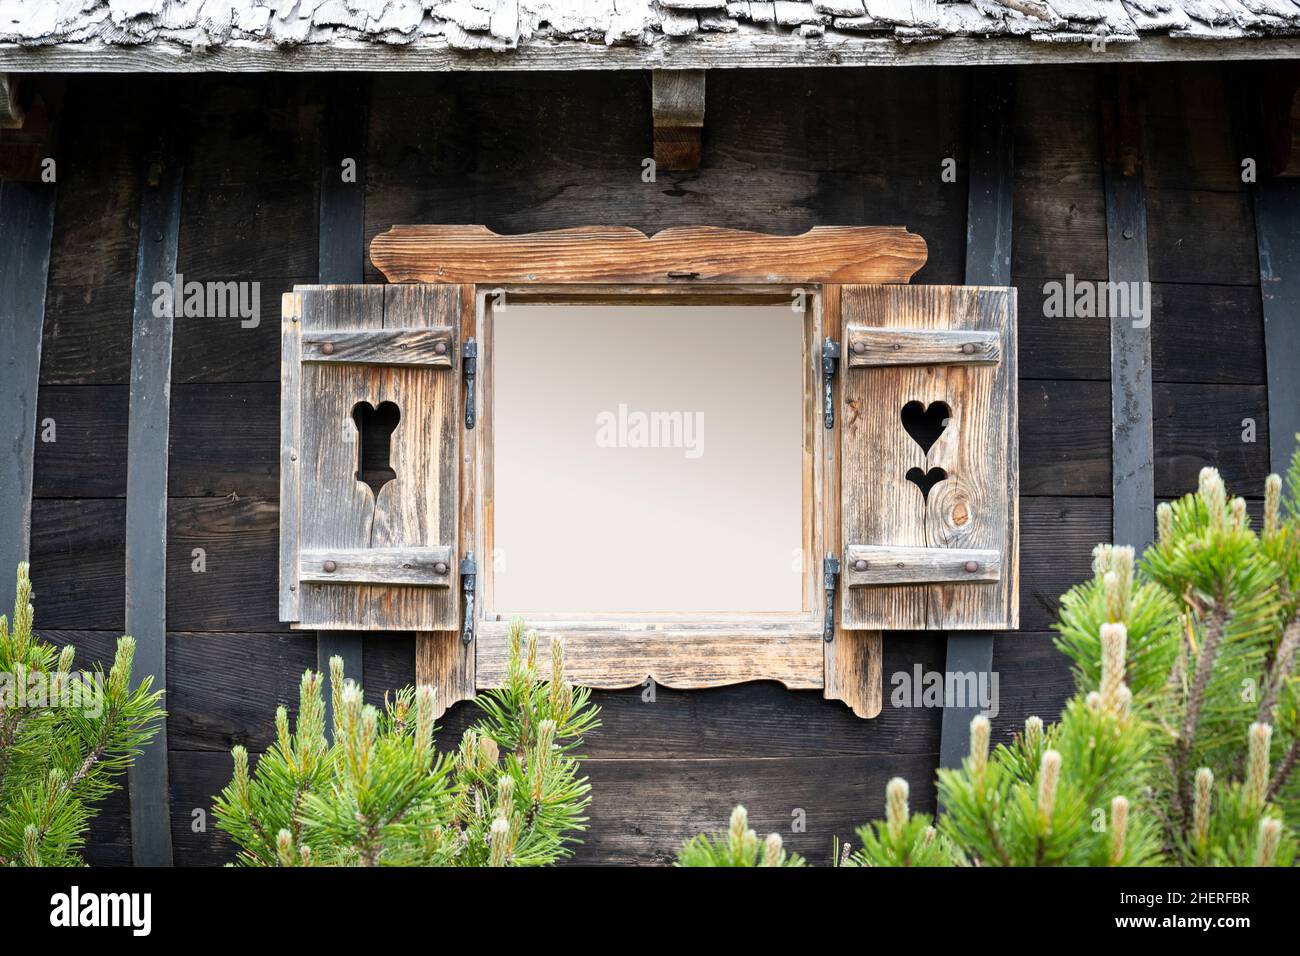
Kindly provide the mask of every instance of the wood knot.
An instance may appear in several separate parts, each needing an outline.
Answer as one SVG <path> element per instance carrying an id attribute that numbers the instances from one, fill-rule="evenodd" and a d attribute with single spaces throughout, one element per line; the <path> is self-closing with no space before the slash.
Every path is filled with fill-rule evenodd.
<path id="1" fill-rule="evenodd" d="M 965 501 L 956 503 L 952 511 L 952 521 L 954 525 L 962 526 L 969 522 L 969 512 Z"/>

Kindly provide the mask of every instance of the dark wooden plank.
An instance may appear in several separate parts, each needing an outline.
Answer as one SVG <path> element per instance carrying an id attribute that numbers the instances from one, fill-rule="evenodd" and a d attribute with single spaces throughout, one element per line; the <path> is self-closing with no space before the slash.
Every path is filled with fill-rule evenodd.
<path id="1" fill-rule="evenodd" d="M 231 495 L 219 498 L 172 499 L 169 508 L 167 614 L 168 625 L 175 630 L 226 632 L 281 632 L 290 629 L 278 620 L 278 507 L 276 501 Z"/>
<path id="2" fill-rule="evenodd" d="M 222 383 L 178 385 L 172 388 L 172 420 L 170 454 L 169 494 L 187 497 L 236 495 L 240 497 L 277 498 L 279 494 L 279 440 L 280 436 L 279 387 L 274 383 Z"/>
<path id="3" fill-rule="evenodd" d="M 36 442 L 34 496 L 39 497 L 89 498 L 94 497 L 122 497 L 126 495 L 129 388 L 125 385 L 93 385 L 59 386 L 43 385 L 40 391 L 37 407 L 38 422 L 51 422 L 48 442 L 43 434 Z"/>
<path id="4" fill-rule="evenodd" d="M 1060 596 L 1072 586 L 1091 576 L 1091 551 L 1096 544 L 1109 539 L 1111 524 L 1111 502 L 1104 498 L 1022 498 L 1020 504 L 1021 534 L 1021 629 L 1028 632 L 1043 632 L 1049 630 L 1057 618 Z"/>
<path id="5" fill-rule="evenodd" d="M 1108 419 L 1109 389 L 1105 382 L 1077 381 L 1023 381 L 1019 382 L 1020 421 L 1021 495 L 1066 495 L 1109 496 L 1111 491 L 1111 439 Z"/>
<path id="6" fill-rule="evenodd" d="M 165 146 L 146 159 L 140 211 L 140 230 L 136 272 L 129 409 L 126 514 L 126 629 L 137 640 L 132 679 L 136 684 L 152 676 L 155 688 L 166 689 L 166 627 L 167 492 L 172 340 L 171 315 L 155 315 L 155 284 L 175 282 L 183 166 L 174 151 Z M 128 769 L 134 863 L 141 866 L 166 866 L 172 863 L 166 729 L 164 725 Z"/>
<path id="7" fill-rule="evenodd" d="M 1129 315 L 1110 317 L 1112 464 L 1112 486 L 1114 513 L 1113 541 L 1143 549 L 1154 535 L 1154 508 L 1150 315 L 1141 320 Z M 1134 71 L 1121 68 L 1102 100 L 1108 264 L 1108 280 L 1113 283 L 1137 283 L 1139 288 L 1149 282 L 1146 198 L 1142 167 L 1138 95 Z"/>
<path id="8" fill-rule="evenodd" d="M 1261 385 L 1265 383 L 1264 322 L 1258 291 L 1254 287 L 1201 284 L 1174 284 L 1152 283 L 1152 350 L 1154 382 L 1237 384 Z"/>
<path id="9" fill-rule="evenodd" d="M 1250 199 L 1245 193 L 1179 189 L 1151 189 L 1146 192 L 1148 206 L 1150 277 L 1154 282 L 1200 283 L 1252 286 L 1258 284 L 1258 266 L 1250 244 L 1255 232 Z"/>
<path id="10" fill-rule="evenodd" d="M 255 272 L 249 281 L 257 282 L 257 313 L 253 318 L 227 317 L 177 317 L 174 322 L 173 381 L 177 383 L 242 383 L 279 381 L 280 329 L 281 295 L 299 284 L 310 284 L 316 281 L 316 273 L 279 278 Z M 210 280 L 219 278 L 205 271 L 202 275 Z"/>
<path id="11" fill-rule="evenodd" d="M 1265 324 L 1269 416 L 1272 426 L 1270 430 L 1270 458 L 1272 471 L 1284 473 L 1297 446 L 1297 434 L 1300 430 L 1300 264 L 1300 179 L 1268 179 L 1257 184 L 1254 191 L 1254 206 L 1257 235 L 1259 273 Z"/>
<path id="12" fill-rule="evenodd" d="M 104 628 L 123 633 L 125 596 L 124 575 L 125 503 L 123 499 L 65 500 L 34 500 L 33 505 L 31 551 L 37 627 L 46 628 Z"/>
<path id="13" fill-rule="evenodd" d="M 1263 482 L 1269 471 L 1272 405 L 1264 386 L 1157 383 L 1154 387 L 1153 426 L 1155 441 L 1155 494 L 1164 497 L 1176 497 L 1196 489 L 1200 468 L 1211 466 L 1219 469 L 1232 493 L 1254 498 L 1263 496 Z M 1249 420 L 1254 423 L 1253 436 L 1244 423 Z"/>
<path id="14" fill-rule="evenodd" d="M 318 270 L 320 283 L 360 284 L 363 280 L 366 261 L 365 228 L 365 192 L 367 179 L 368 114 L 371 82 L 365 76 L 340 76 L 329 78 L 325 128 L 321 142 L 319 191 Z M 345 675 L 364 684 L 363 656 L 364 638 L 359 632 L 319 631 L 317 637 L 317 668 L 328 675 L 330 658 L 342 657 Z M 326 695 L 326 728 L 332 728 L 332 699 Z"/>
<path id="15" fill-rule="evenodd" d="M 0 181 L 0 444 L 8 461 L 0 473 L 0 606 L 5 614 L 13 607 L 16 566 L 29 557 L 34 457 L 37 425 L 38 383 L 41 360 L 42 332 L 55 205 L 55 188 L 52 184 Z"/>

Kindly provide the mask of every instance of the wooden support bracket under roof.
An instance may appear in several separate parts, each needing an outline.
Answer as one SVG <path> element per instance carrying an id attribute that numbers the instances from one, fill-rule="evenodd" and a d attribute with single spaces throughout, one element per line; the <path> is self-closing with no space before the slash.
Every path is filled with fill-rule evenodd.
<path id="1" fill-rule="evenodd" d="M 700 168 L 705 105 L 705 70 L 654 70 L 652 74 L 653 154 L 656 168 L 668 171 L 694 171 Z"/>

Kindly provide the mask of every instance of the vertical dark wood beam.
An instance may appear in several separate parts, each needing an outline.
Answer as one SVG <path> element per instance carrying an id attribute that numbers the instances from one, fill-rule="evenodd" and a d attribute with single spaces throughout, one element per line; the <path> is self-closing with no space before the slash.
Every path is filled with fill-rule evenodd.
<path id="1" fill-rule="evenodd" d="M 702 135 L 705 107 L 705 70 L 654 70 L 652 75 L 653 155 L 657 169 L 668 171 L 699 171 L 702 159 Z"/>
<path id="2" fill-rule="evenodd" d="M 971 71 L 968 222 L 965 275 L 966 284 L 1008 286 L 1011 282 L 1011 263 L 1014 168 L 1014 118 L 1015 76 L 1014 67 L 983 68 Z M 987 674 L 992 670 L 994 633 L 988 632 L 951 632 L 947 638 L 945 672 Z M 945 701 L 941 728 L 940 767 L 958 767 L 969 748 L 969 725 L 979 707 L 949 707 Z"/>
<path id="3" fill-rule="evenodd" d="M 1153 405 L 1150 313 L 1143 320 L 1113 315 L 1110 320 L 1111 368 L 1113 541 L 1141 550 L 1151 543 L 1154 533 Z M 1149 288 L 1145 194 L 1143 170 L 1140 105 L 1136 69 L 1124 65 L 1108 76 L 1102 98 L 1104 149 L 1104 189 L 1107 227 L 1108 277 L 1111 283 L 1140 283 L 1142 288 Z"/>
<path id="4" fill-rule="evenodd" d="M 334 284 L 359 284 L 363 282 L 365 257 L 364 228 L 364 209 L 369 81 L 365 76 L 337 74 L 328 78 L 326 121 L 322 131 L 319 226 L 319 282 Z M 360 684 L 363 679 L 363 634 L 354 632 L 320 631 L 317 635 L 317 666 L 328 678 L 330 657 L 342 657 L 346 676 Z M 326 729 L 331 736 L 333 722 L 331 694 L 325 693 Z M 355 161 L 355 182 L 343 181 L 344 163 L 349 160 Z"/>
<path id="5" fill-rule="evenodd" d="M 55 204 L 54 184 L 2 181 L 0 185 L 0 457 L 5 461 L 0 470 L 0 614 L 10 614 L 14 599 L 16 566 L 29 556 L 37 397 L 46 291 Z"/>
<path id="6" fill-rule="evenodd" d="M 1297 446 L 1297 434 L 1300 430 L 1300 179 L 1262 177 L 1253 190 L 1264 323 L 1271 470 L 1284 475 Z"/>
<path id="7" fill-rule="evenodd" d="M 126 630 L 137 641 L 132 680 L 136 684 L 151 675 L 154 688 L 166 688 L 166 560 L 169 430 L 173 319 L 172 309 L 154 309 L 159 297 L 154 285 L 165 282 L 174 289 L 178 250 L 183 166 L 172 142 L 160 144 L 145 157 L 135 284 L 129 398 L 126 521 Z M 166 723 L 128 771 L 134 863 L 140 866 L 167 866 L 172 864 Z"/>

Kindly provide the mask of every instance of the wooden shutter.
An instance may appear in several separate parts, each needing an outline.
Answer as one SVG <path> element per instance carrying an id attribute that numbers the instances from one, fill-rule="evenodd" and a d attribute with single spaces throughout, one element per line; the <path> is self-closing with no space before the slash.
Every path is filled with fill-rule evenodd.
<path id="1" fill-rule="evenodd" d="M 281 573 L 281 618 L 303 628 L 361 630 L 453 630 L 457 628 L 456 516 L 458 507 L 459 363 L 455 329 L 459 326 L 461 288 L 454 285 L 300 287 L 285 297 L 282 345 Z M 359 475 L 363 449 L 353 415 L 359 403 L 378 410 L 385 401 L 396 405 L 400 417 L 388 441 L 388 465 L 394 476 L 375 492 Z"/>
<path id="2" fill-rule="evenodd" d="M 841 290 L 842 328 L 842 622 L 846 629 L 1006 629 L 1018 627 L 1018 485 L 1015 290 L 1000 288 L 887 285 L 844 285 Z"/>

